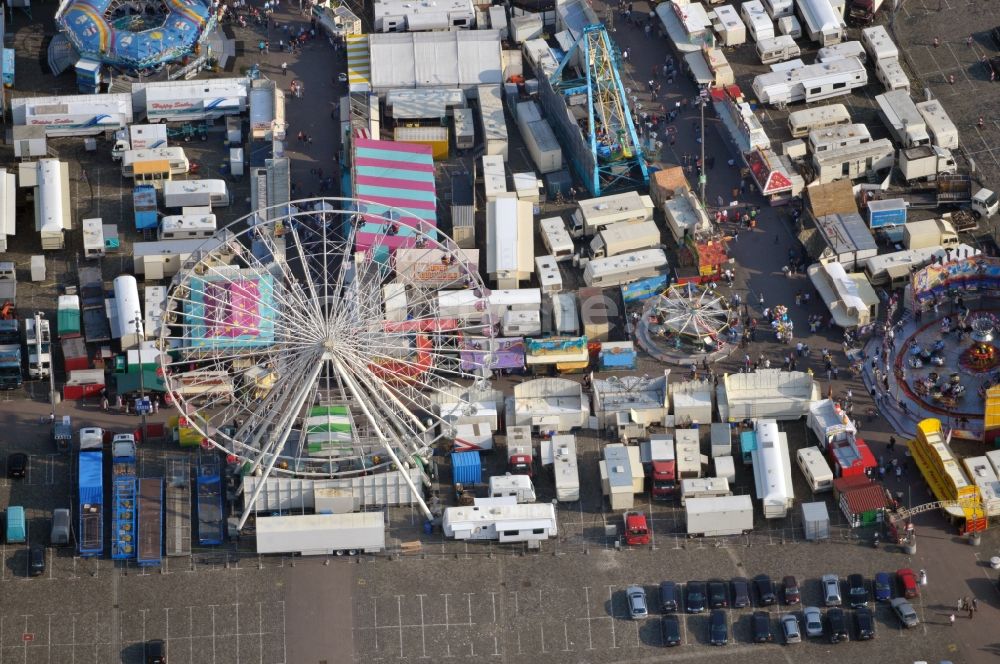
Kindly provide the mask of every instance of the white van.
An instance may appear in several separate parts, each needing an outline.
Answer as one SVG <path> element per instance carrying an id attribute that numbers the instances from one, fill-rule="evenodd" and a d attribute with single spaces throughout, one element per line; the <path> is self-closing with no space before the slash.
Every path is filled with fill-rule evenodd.
<path id="1" fill-rule="evenodd" d="M 797 58 L 801 55 L 799 47 L 791 36 L 781 35 L 770 39 L 762 39 L 758 41 L 756 46 L 758 55 L 762 64 L 769 64 Z"/>
<path id="2" fill-rule="evenodd" d="M 800 449 L 797 453 L 797 463 L 813 493 L 832 491 L 834 475 L 829 465 L 818 447 L 814 446 Z"/>

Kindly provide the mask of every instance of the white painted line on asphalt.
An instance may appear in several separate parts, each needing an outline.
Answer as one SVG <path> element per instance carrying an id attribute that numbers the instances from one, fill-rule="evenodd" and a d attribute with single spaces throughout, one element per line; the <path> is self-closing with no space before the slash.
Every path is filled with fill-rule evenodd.
<path id="1" fill-rule="evenodd" d="M 373 618 L 375 646 L 375 650 L 378 651 L 379 647 L 378 638 L 378 632 L 377 609 L 377 597 L 372 595 L 373 607 Z M 261 620 L 261 631 L 262 629 L 262 618 Z"/>
<path id="2" fill-rule="evenodd" d="M 492 615 L 492 623 L 496 623 L 497 618 L 496 605 L 496 592 L 490 592 L 491 599 Z"/>
<path id="3" fill-rule="evenodd" d="M 401 605 L 402 595 L 396 595 L 398 616 L 397 622 L 398 626 L 399 646 L 399 657 L 404 658 L 403 639 L 402 612 Z"/>
<path id="4" fill-rule="evenodd" d="M 240 635 L 239 612 L 239 607 L 240 603 L 237 601 L 235 605 L 236 647 L 235 646 L 237 664 L 239 664 L 240 660 L 240 652 L 239 643 Z M 260 631 L 264 631 L 263 630 L 262 626 L 259 626 Z"/>
<path id="5" fill-rule="evenodd" d="M 612 634 L 612 648 L 618 648 L 615 626 L 615 620 L 613 598 L 613 586 L 608 585 L 609 601 L 610 622 Z"/>
<path id="6" fill-rule="evenodd" d="M 443 594 L 444 599 L 445 611 L 445 626 L 446 632 L 449 628 L 449 594 Z"/>
<path id="7" fill-rule="evenodd" d="M 213 664 L 217 663 L 216 662 L 216 611 L 215 613 L 216 605 L 210 605 L 212 612 L 212 660 Z"/>
<path id="8" fill-rule="evenodd" d="M 467 605 L 468 617 L 466 625 L 471 627 L 473 625 L 471 607 L 471 598 L 474 593 L 465 593 L 467 600 Z"/>
<path id="9" fill-rule="evenodd" d="M 544 626 L 540 621 L 539 626 L 540 634 L 541 652 L 546 654 L 545 645 L 545 641 Z"/>
<path id="10" fill-rule="evenodd" d="M 420 624 L 422 647 L 422 652 L 421 659 L 425 659 L 428 658 L 426 651 L 425 627 L 424 608 L 424 597 L 427 595 L 421 594 L 416 595 L 419 601 L 420 613 Z"/>
<path id="11" fill-rule="evenodd" d="M 584 587 L 585 593 L 585 599 L 587 614 L 588 646 L 587 650 L 593 650 L 592 622 L 589 598 L 589 587 Z"/>

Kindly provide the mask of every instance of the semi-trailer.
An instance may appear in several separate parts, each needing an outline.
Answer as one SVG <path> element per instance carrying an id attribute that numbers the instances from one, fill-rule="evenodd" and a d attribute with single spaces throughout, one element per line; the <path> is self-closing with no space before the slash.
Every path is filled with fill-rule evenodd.
<path id="1" fill-rule="evenodd" d="M 201 451 L 198 457 L 197 476 L 198 541 L 201 546 L 219 545 L 223 543 L 224 531 L 223 493 L 222 489 L 221 466 L 217 455 L 212 452 Z"/>
<path id="2" fill-rule="evenodd" d="M 167 557 L 189 555 L 191 551 L 191 506 L 190 465 L 186 458 L 168 460 L 165 494 L 166 553 Z"/>
<path id="3" fill-rule="evenodd" d="M 744 494 L 742 495 L 691 498 L 686 501 L 685 507 L 687 530 L 688 536 L 727 536 L 744 534 L 753 530 L 753 504 L 751 496 Z"/>
<path id="4" fill-rule="evenodd" d="M 93 266 L 80 266 L 78 270 L 78 276 L 80 291 L 81 316 L 83 321 L 84 336 L 88 343 L 94 343 L 107 342 L 111 340 L 111 332 L 105 302 L 105 293 L 101 268 Z"/>
<path id="5" fill-rule="evenodd" d="M 379 553 L 385 549 L 385 521 L 382 512 L 360 512 L 340 514 L 323 514 L 259 517 L 255 520 L 257 554 L 296 553 L 303 555 L 354 555 L 358 553 Z"/>
<path id="6" fill-rule="evenodd" d="M 80 429 L 79 435 L 80 449 L 78 456 L 78 470 L 79 552 L 82 557 L 94 557 L 102 555 L 103 551 L 103 430 L 95 426 Z"/>
<path id="7" fill-rule="evenodd" d="M 49 320 L 39 311 L 34 317 L 25 319 L 25 336 L 28 358 L 28 374 L 30 379 L 41 379 L 49 377 L 51 369 L 51 337 Z"/>
<path id="8" fill-rule="evenodd" d="M 112 477 L 113 487 L 111 557 L 116 560 L 128 560 L 136 557 L 137 489 L 136 462 L 136 448 L 135 439 L 132 434 L 115 434 L 112 440 Z"/>
<path id="9" fill-rule="evenodd" d="M 162 559 L 163 497 L 163 480 L 159 478 L 143 478 L 138 480 L 138 514 L 136 530 L 137 546 L 137 563 L 142 566 L 160 566 Z"/>

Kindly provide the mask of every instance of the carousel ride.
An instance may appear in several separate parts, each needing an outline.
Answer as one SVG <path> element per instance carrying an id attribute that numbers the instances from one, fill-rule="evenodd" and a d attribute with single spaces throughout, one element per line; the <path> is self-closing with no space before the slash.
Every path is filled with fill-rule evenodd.
<path id="1" fill-rule="evenodd" d="M 729 327 L 731 314 L 727 299 L 712 288 L 690 283 L 672 285 L 646 303 L 639 324 L 642 339 L 668 355 L 681 356 L 688 361 L 692 355 L 709 354 L 729 348 L 730 344 L 722 336 Z"/>

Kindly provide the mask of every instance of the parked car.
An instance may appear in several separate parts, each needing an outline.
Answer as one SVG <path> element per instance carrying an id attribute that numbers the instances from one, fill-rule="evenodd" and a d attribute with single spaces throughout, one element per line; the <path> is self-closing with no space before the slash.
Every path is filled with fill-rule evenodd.
<path id="1" fill-rule="evenodd" d="M 860 574 L 852 574 L 847 577 L 848 589 L 847 597 L 849 606 L 856 609 L 867 605 L 869 596 L 864 577 Z"/>
<path id="2" fill-rule="evenodd" d="M 774 583 L 768 575 L 763 574 L 754 577 L 754 585 L 761 605 L 768 606 L 775 604 L 777 600 Z"/>
<path id="3" fill-rule="evenodd" d="M 13 453 L 8 455 L 7 460 L 7 477 L 13 479 L 22 479 L 25 477 L 28 463 L 28 455 L 24 453 Z"/>
<path id="4" fill-rule="evenodd" d="M 31 546 L 29 550 L 29 576 L 36 577 L 44 575 L 46 568 L 46 550 L 44 546 L 35 544 Z"/>
<path id="5" fill-rule="evenodd" d="M 774 636 L 771 628 L 770 615 L 767 611 L 755 611 L 752 616 L 752 629 L 753 641 L 756 643 L 768 643 L 774 641 Z"/>
<path id="6" fill-rule="evenodd" d="M 877 572 L 874 578 L 874 590 L 875 600 L 879 602 L 884 601 L 888 601 L 892 596 L 892 581 L 889 572 Z"/>
<path id="7" fill-rule="evenodd" d="M 158 639 L 146 641 L 146 664 L 167 664 L 166 649 L 165 641 Z"/>
<path id="8" fill-rule="evenodd" d="M 785 644 L 800 643 L 802 638 L 798 620 L 795 614 L 790 613 L 786 613 L 781 616 L 780 621 Z"/>
<path id="9" fill-rule="evenodd" d="M 821 637 L 824 633 L 821 610 L 816 607 L 806 607 L 803 611 L 803 616 L 806 634 L 809 637 Z"/>
<path id="10" fill-rule="evenodd" d="M 663 645 L 667 647 L 677 646 L 681 644 L 681 629 L 679 617 L 675 614 L 671 613 L 661 617 L 661 630 Z"/>
<path id="11" fill-rule="evenodd" d="M 709 640 L 712 645 L 721 646 L 727 645 L 728 641 L 728 626 L 726 612 L 720 609 L 713 609 L 710 615 L 710 629 Z"/>
<path id="12" fill-rule="evenodd" d="M 876 626 L 874 616 L 872 610 L 866 607 L 860 607 L 855 612 L 855 622 L 857 630 L 857 635 L 859 640 L 869 640 L 875 638 L 876 630 Z"/>
<path id="13" fill-rule="evenodd" d="M 748 579 L 744 577 L 734 577 L 731 582 L 732 590 L 732 603 L 733 607 L 739 609 L 751 606 L 750 589 L 750 585 Z"/>
<path id="14" fill-rule="evenodd" d="M 890 605 L 904 626 L 911 629 L 919 624 L 919 619 L 911 603 L 904 598 L 895 598 L 890 601 Z"/>
<path id="15" fill-rule="evenodd" d="M 645 590 L 640 586 L 629 586 L 626 591 L 628 600 L 629 613 L 630 617 L 634 620 L 646 618 L 648 615 Z"/>
<path id="16" fill-rule="evenodd" d="M 782 581 L 784 600 L 787 605 L 798 605 L 801 601 L 801 592 L 795 576 L 785 576 Z"/>
<path id="17" fill-rule="evenodd" d="M 919 587 L 916 576 L 912 569 L 908 568 L 897 569 L 896 574 L 898 578 L 902 597 L 907 599 L 911 599 L 919 597 Z"/>
<path id="18" fill-rule="evenodd" d="M 708 581 L 708 598 L 711 608 L 715 609 L 728 607 L 728 595 L 726 585 L 723 581 L 717 579 Z"/>
<path id="19" fill-rule="evenodd" d="M 679 606 L 679 585 L 672 581 L 665 581 L 660 583 L 659 592 L 661 607 L 664 614 L 676 612 Z"/>
<path id="20" fill-rule="evenodd" d="M 834 574 L 827 574 L 822 576 L 822 580 L 823 594 L 825 605 L 829 607 L 840 606 L 842 602 L 839 583 L 839 577 Z"/>
<path id="21" fill-rule="evenodd" d="M 835 607 L 827 611 L 827 617 L 830 628 L 830 643 L 836 643 L 849 640 L 849 635 L 846 617 L 843 609 Z"/>
<path id="22" fill-rule="evenodd" d="M 688 613 L 701 613 L 706 610 L 707 600 L 707 591 L 705 582 L 699 581 L 689 581 L 686 586 L 686 609 Z"/>

